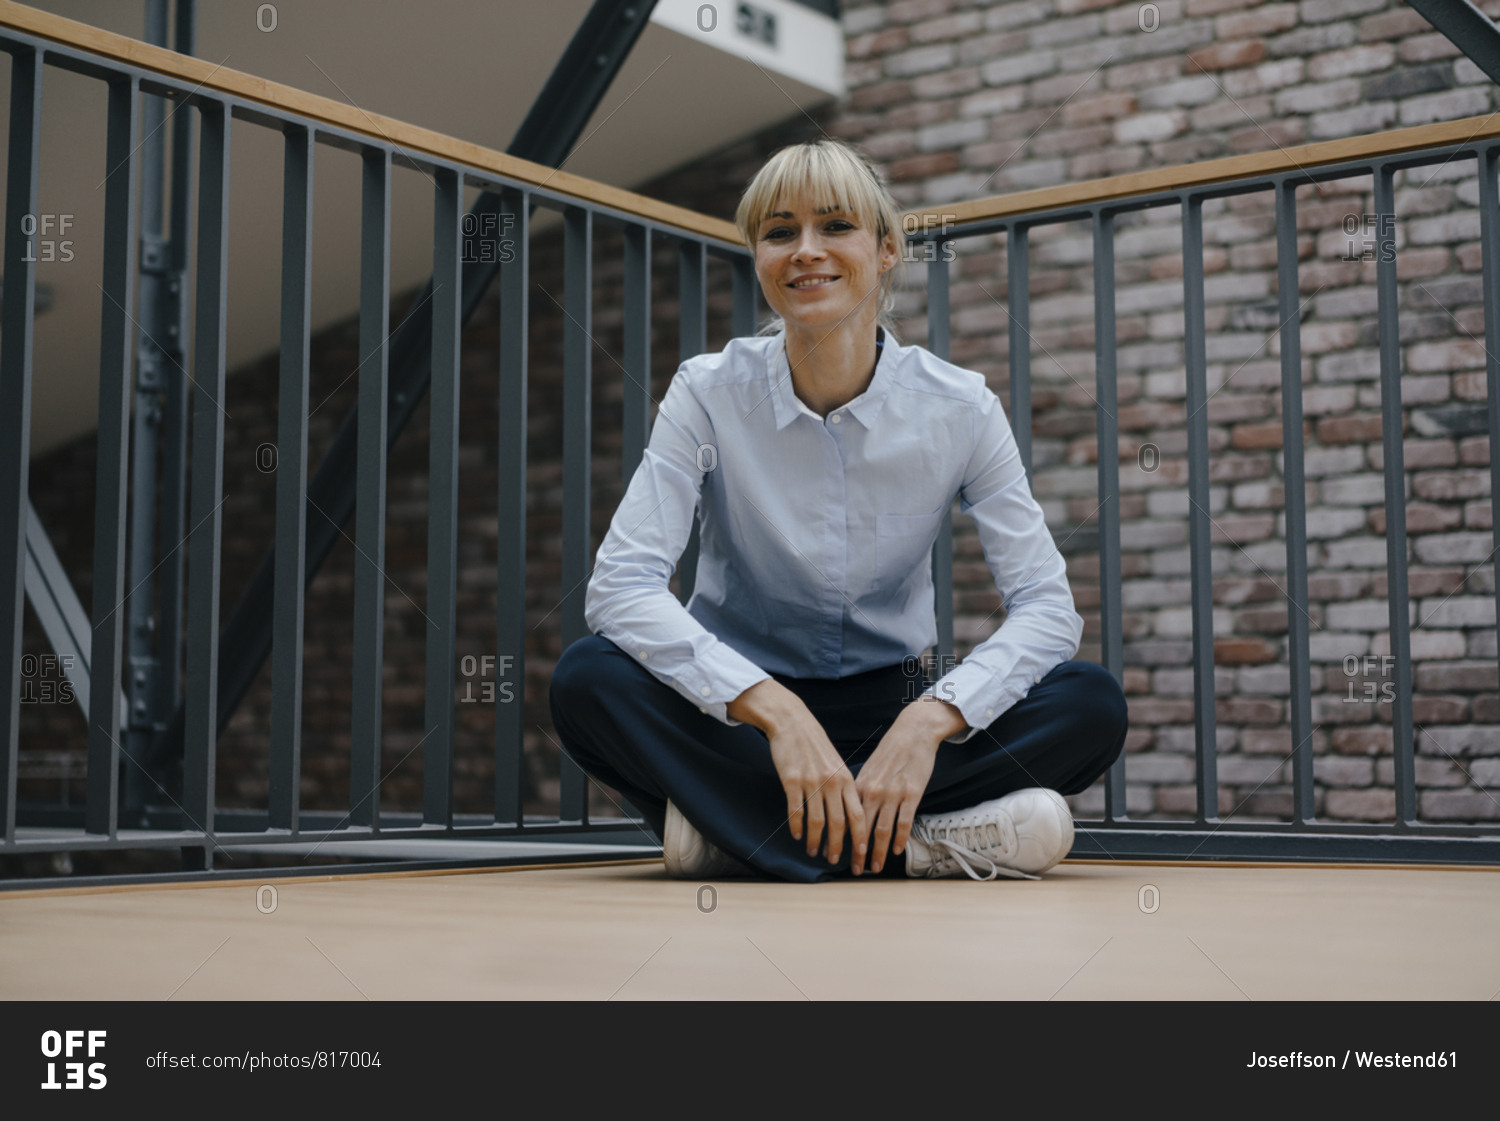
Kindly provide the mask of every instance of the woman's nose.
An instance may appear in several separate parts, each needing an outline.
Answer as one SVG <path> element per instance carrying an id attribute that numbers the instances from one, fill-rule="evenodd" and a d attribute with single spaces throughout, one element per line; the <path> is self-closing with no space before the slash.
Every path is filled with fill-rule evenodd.
<path id="1" fill-rule="evenodd" d="M 799 238 L 795 250 L 794 259 L 802 261 L 819 259 L 825 254 L 820 239 L 815 231 L 806 231 Z"/>

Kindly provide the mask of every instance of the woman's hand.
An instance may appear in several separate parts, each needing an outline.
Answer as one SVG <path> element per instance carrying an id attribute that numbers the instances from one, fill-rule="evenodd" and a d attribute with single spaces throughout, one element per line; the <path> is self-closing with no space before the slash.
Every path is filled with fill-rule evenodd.
<path id="1" fill-rule="evenodd" d="M 905 706 L 862 768 L 855 785 L 868 824 L 873 830 L 873 843 L 867 856 L 871 872 L 881 872 L 888 848 L 891 855 L 900 855 L 905 849 L 917 809 L 934 769 L 936 754 L 943 740 L 967 725 L 957 707 L 928 696 Z M 856 876 L 863 873 L 866 857 L 862 833 L 855 846 L 852 870 Z"/>
<path id="2" fill-rule="evenodd" d="M 795 693 L 769 678 L 754 685 L 725 707 L 729 716 L 758 726 L 768 737 L 773 764 L 786 792 L 789 824 L 793 838 L 805 840 L 808 856 L 817 856 L 826 830 L 826 854 L 829 864 L 837 864 L 842 855 L 846 830 L 854 840 L 853 860 L 862 865 L 865 857 L 867 825 L 853 776 L 814 715 Z"/>

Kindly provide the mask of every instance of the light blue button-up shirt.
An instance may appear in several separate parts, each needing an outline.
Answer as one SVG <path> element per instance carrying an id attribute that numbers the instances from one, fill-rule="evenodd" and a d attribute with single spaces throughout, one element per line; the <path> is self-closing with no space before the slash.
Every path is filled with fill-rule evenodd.
<path id="1" fill-rule="evenodd" d="M 958 707 L 969 727 L 949 739 L 960 744 L 1004 713 L 1047 672 L 1076 653 L 1082 630 L 1060 555 L 1028 486 L 1017 445 L 999 400 L 980 374 L 945 362 L 921 347 L 884 343 L 866 392 L 822 418 L 795 395 L 782 335 L 733 339 L 723 351 L 683 362 L 661 402 L 648 445 L 600 547 L 586 594 L 585 615 L 589 629 L 615 642 L 656 677 L 727 725 L 737 725 L 725 705 L 772 672 L 802 678 L 839 678 L 925 654 L 937 640 L 930 552 L 953 498 L 973 521 L 1007 613 L 1004 624 L 927 689 Z M 667 588 L 689 536 L 696 507 L 700 509 L 700 549 L 693 594 L 683 606 Z"/>

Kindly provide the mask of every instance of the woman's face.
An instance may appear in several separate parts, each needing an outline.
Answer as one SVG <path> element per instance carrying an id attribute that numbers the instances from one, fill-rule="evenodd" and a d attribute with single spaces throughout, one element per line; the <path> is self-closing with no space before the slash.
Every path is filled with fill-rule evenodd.
<path id="1" fill-rule="evenodd" d="M 877 244 L 875 231 L 842 210 L 821 209 L 805 198 L 780 201 L 776 212 L 763 221 L 756 235 L 755 258 L 757 275 L 768 303 L 790 328 L 827 330 L 842 323 L 873 325 L 878 315 L 880 283 L 883 273 L 895 265 L 898 256 L 893 236 L 883 245 Z"/>

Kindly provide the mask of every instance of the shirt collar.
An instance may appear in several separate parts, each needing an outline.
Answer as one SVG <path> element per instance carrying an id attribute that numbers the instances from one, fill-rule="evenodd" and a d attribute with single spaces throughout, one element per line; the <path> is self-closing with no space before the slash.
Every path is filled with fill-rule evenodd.
<path id="1" fill-rule="evenodd" d="M 822 420 L 795 395 L 785 347 L 785 330 L 773 337 L 773 359 L 769 373 L 772 380 L 771 395 L 775 412 L 777 431 L 804 413 L 821 424 Z M 888 394 L 893 374 L 895 344 L 888 333 L 884 333 L 884 344 L 877 349 L 877 363 L 872 379 L 866 390 L 839 410 L 848 413 L 868 429 L 881 409 Z"/>

